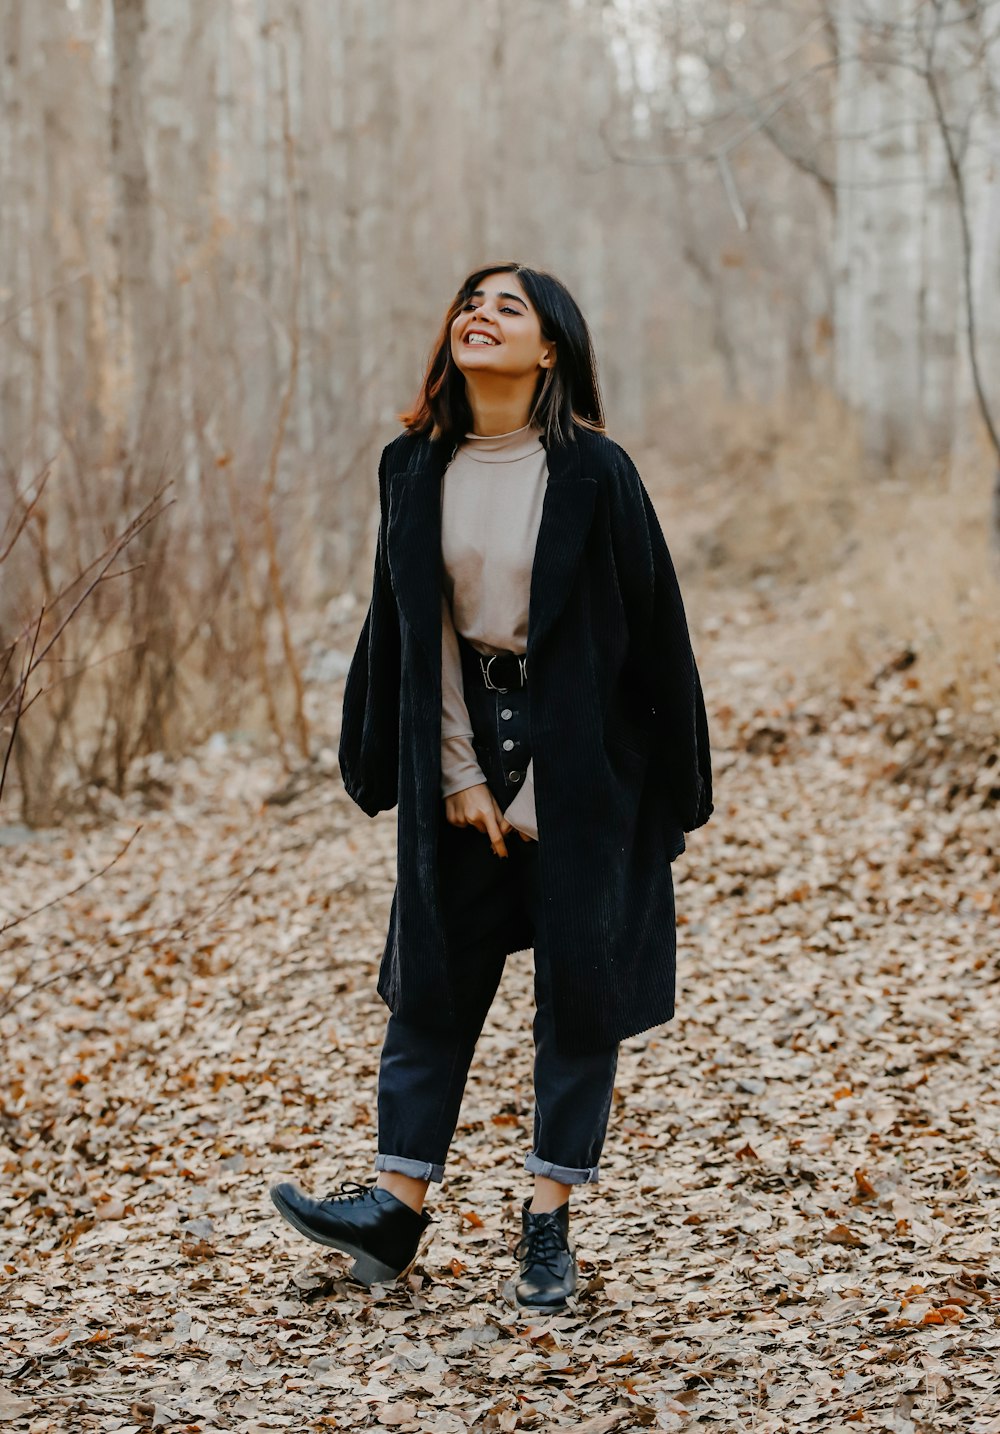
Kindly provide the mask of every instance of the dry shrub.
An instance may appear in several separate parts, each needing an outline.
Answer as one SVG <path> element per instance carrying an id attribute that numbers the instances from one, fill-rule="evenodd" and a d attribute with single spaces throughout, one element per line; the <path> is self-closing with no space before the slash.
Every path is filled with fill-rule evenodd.
<path id="1" fill-rule="evenodd" d="M 69 812 L 101 807 L 105 791 L 120 795 L 142 774 L 142 759 L 157 751 L 176 756 L 220 730 L 281 743 L 293 725 L 296 702 L 269 580 L 268 547 L 259 516 L 259 492 L 243 490 L 235 523 L 223 476 L 209 474 L 198 487 L 132 472 L 76 471 L 64 453 L 51 464 L 44 484 L 18 489 L 11 474 L 5 475 L 8 542 L 0 544 L 0 706 L 0 757 L 11 747 L 2 810 L 30 825 L 50 824 Z M 120 551 L 101 578 L 100 554 L 108 554 L 152 495 L 163 490 L 151 519 Z M 57 639 L 23 686 L 23 710 L 10 743 L 18 704 L 10 701 L 33 650 L 41 655 Z"/>
<path id="2" fill-rule="evenodd" d="M 685 583 L 718 599 L 761 602 L 778 610 L 767 631 L 770 650 L 818 683 L 848 686 L 869 681 L 909 648 L 924 696 L 950 706 L 982 709 L 996 703 L 1000 676 L 1000 563 L 991 542 L 991 506 L 995 464 L 984 435 L 962 455 L 939 465 L 896 464 L 890 473 L 864 460 L 858 427 L 833 398 L 819 394 L 804 413 L 761 404 L 700 408 L 707 434 L 701 458 L 677 467 L 660 506 L 682 530 L 679 561 Z"/>

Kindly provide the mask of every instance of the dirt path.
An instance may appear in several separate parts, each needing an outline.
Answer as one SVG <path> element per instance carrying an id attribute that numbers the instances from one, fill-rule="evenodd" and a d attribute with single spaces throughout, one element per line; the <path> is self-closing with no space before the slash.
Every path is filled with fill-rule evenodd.
<path id="1" fill-rule="evenodd" d="M 217 744 L 162 770 L 102 825 L 0 849 L 7 918 L 72 890 L 137 836 L 105 875 L 6 933 L 3 978 L 42 983 L 3 1017 L 3 1292 L 0 1301 L 0 1423 L 30 1431 L 398 1429 L 420 1431 L 715 1429 L 727 1431 L 1000 1431 L 1000 1169 L 997 1040 L 1000 938 L 996 775 L 923 706 L 905 671 L 855 694 L 808 695 L 777 649 L 781 618 L 760 597 L 744 607 L 718 596 L 703 603 L 696 641 L 712 718 L 718 809 L 674 867 L 680 923 L 676 1020 L 624 1044 L 601 1181 L 572 1200 L 582 1291 L 571 1314 L 530 1321 L 507 1298 L 531 1131 L 530 952 L 512 957 L 479 1047 L 443 1186 L 431 1187 L 434 1235 L 407 1281 L 374 1294 L 337 1277 L 349 1262 L 299 1239 L 278 1220 L 266 1197 L 269 1180 L 286 1173 L 317 1194 L 372 1174 L 377 1061 L 386 1012 L 373 987 L 394 882 L 394 816 L 369 821 L 342 793 L 333 756 L 340 687 L 313 692 L 316 722 L 328 721 L 329 767 L 268 804 L 282 780 L 275 764 Z"/>

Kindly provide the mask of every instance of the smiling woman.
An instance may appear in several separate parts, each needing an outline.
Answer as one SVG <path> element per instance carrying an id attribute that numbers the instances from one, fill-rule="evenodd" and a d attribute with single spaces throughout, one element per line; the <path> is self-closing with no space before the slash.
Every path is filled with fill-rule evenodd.
<path id="1" fill-rule="evenodd" d="M 603 410 L 592 341 L 586 321 L 567 288 L 552 276 L 514 262 L 474 271 L 455 295 L 432 347 L 432 355 L 416 405 L 399 416 L 409 431 L 439 439 L 446 432 L 456 441 L 471 431 L 488 436 L 523 425 L 530 417 L 550 445 L 568 441 L 575 425 L 603 432 Z M 470 342 L 479 333 L 484 340 Z"/>
<path id="2" fill-rule="evenodd" d="M 673 1017 L 675 920 L 670 862 L 684 849 L 683 833 L 706 822 L 713 808 L 706 710 L 673 565 L 649 497 L 630 458 L 606 433 L 588 325 L 564 285 L 545 273 L 512 262 L 480 269 L 468 276 L 448 308 L 414 409 L 401 415 L 406 430 L 385 446 L 379 468 L 380 524 L 371 603 L 347 677 L 339 755 L 344 788 L 369 816 L 398 805 L 397 876 L 377 988 L 390 1010 L 379 1065 L 377 1179 L 370 1187 L 344 1182 L 344 1195 L 316 1201 L 284 1182 L 271 1190 L 280 1213 L 303 1235 L 356 1255 L 353 1275 L 365 1282 L 395 1278 L 409 1269 L 431 1216 L 422 1207 L 429 1182 L 442 1180 L 475 1048 L 510 952 L 534 949 L 534 1124 L 524 1168 L 534 1175 L 533 1195 L 522 1203 L 515 1300 L 524 1307 L 558 1309 L 575 1290 L 577 1267 L 568 1232 L 571 1189 L 598 1181 L 621 1040 Z"/>

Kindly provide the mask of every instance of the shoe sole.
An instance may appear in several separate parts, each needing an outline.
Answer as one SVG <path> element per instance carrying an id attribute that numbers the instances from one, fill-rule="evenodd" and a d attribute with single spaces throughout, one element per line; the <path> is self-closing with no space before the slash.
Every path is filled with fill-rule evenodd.
<path id="1" fill-rule="evenodd" d="M 574 1288 L 565 1298 L 557 1302 L 547 1302 L 543 1303 L 524 1301 L 519 1298 L 515 1288 L 514 1293 L 514 1303 L 518 1309 L 537 1312 L 544 1312 L 564 1310 L 567 1305 L 567 1300 L 575 1296 L 577 1292 Z"/>
<path id="2" fill-rule="evenodd" d="M 279 1213 L 293 1228 L 312 1241 L 337 1250 L 354 1258 L 355 1262 L 347 1274 L 367 1287 L 374 1283 L 391 1283 L 408 1273 L 420 1252 L 420 1242 L 409 1262 L 398 1271 L 346 1239 L 325 1237 L 308 1227 L 284 1201 L 273 1186 L 269 1192 L 272 1201 Z"/>

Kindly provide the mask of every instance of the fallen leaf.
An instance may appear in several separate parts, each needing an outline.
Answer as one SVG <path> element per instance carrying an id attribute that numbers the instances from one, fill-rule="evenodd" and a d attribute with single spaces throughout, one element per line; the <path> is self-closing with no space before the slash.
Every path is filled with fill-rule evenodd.
<path id="1" fill-rule="evenodd" d="M 864 1241 L 844 1223 L 838 1223 L 822 1237 L 825 1241 L 834 1244 L 855 1247 L 864 1245 Z"/>
<path id="2" fill-rule="evenodd" d="M 877 1198 L 877 1191 L 863 1170 L 857 1168 L 854 1173 L 857 1190 L 856 1194 L 856 1198 L 863 1200 L 869 1200 Z"/>

